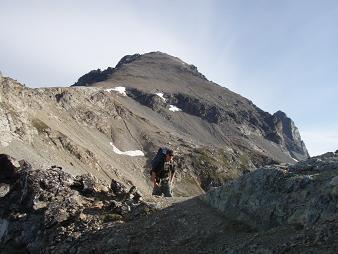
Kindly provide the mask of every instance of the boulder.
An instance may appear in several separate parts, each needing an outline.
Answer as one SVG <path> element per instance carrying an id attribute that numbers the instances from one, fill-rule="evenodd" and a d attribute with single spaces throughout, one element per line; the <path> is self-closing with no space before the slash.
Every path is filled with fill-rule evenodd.
<path id="1" fill-rule="evenodd" d="M 312 226 L 317 227 L 322 224 L 329 222 L 334 222 L 338 223 L 338 158 L 332 153 L 328 153 L 321 156 L 314 157 L 286 168 L 277 166 L 266 166 L 249 173 L 243 175 L 237 180 L 231 181 L 219 188 L 211 190 L 204 198 L 205 201 L 223 212 L 225 216 L 232 220 L 239 221 L 259 230 L 269 229 L 275 227 L 289 224 L 303 228 Z"/>
<path id="2" fill-rule="evenodd" d="M 73 184 L 76 185 L 82 193 L 93 194 L 93 193 L 97 193 L 108 192 L 109 190 L 107 186 L 106 186 L 98 179 L 91 174 L 86 174 L 84 175 L 76 176 L 75 181 L 76 179 L 76 183 Z"/>
<path id="3" fill-rule="evenodd" d="M 13 183 L 17 180 L 18 176 L 18 170 L 20 167 L 19 163 L 13 158 L 11 156 L 4 154 L 0 154 L 0 182 L 3 183 L 9 183 L 9 184 Z"/>
<path id="4" fill-rule="evenodd" d="M 10 189 L 10 185 L 5 183 L 0 183 L 0 198 L 3 198 L 4 197 L 9 193 Z"/>
<path id="5" fill-rule="evenodd" d="M 127 193 L 126 189 L 127 190 L 125 186 L 118 182 L 114 179 L 113 180 L 112 178 L 110 187 L 112 191 L 115 195 L 119 197 L 123 196 Z"/>

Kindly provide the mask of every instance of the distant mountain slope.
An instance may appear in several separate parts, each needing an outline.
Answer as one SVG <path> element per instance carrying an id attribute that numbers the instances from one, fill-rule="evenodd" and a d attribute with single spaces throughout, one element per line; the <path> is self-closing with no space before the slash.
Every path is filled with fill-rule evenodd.
<path id="1" fill-rule="evenodd" d="M 91 72 L 81 77 L 75 85 L 106 87 L 125 86 L 131 88 L 130 95 L 144 105 L 154 108 L 156 103 L 150 98 L 157 92 L 161 92 L 165 94 L 169 104 L 174 104 L 188 114 L 197 116 L 211 123 L 215 123 L 226 129 L 230 127 L 240 130 L 241 134 L 248 135 L 248 132 L 255 133 L 277 144 L 290 153 L 291 157 L 298 160 L 305 159 L 309 157 L 306 147 L 300 136 L 297 128 L 291 119 L 286 116 L 283 112 L 279 111 L 272 115 L 263 111 L 257 107 L 250 101 L 243 97 L 227 89 L 207 80 L 203 74 L 199 73 L 196 67 L 188 64 L 175 57 L 159 52 L 153 52 L 142 55 L 137 54 L 123 57 L 114 69 L 110 67 L 104 71 L 96 71 L 94 77 L 100 72 L 98 80 L 101 82 L 92 82 Z"/>

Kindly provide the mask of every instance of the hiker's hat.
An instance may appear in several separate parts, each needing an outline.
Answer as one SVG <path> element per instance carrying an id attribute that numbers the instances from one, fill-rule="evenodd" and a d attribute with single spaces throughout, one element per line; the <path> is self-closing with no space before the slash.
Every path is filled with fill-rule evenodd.
<path id="1" fill-rule="evenodd" d="M 173 150 L 169 149 L 167 149 L 166 154 L 166 155 L 173 156 Z"/>

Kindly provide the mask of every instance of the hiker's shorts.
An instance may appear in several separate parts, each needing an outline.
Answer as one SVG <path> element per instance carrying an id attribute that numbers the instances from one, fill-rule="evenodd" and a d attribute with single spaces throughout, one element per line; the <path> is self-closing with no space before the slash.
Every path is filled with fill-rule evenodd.
<path id="1" fill-rule="evenodd" d="M 163 180 L 157 185 L 159 186 L 154 187 L 152 194 L 152 195 L 161 196 L 162 196 L 162 194 L 166 197 L 172 197 L 172 193 L 171 184 L 170 185 L 169 180 Z"/>

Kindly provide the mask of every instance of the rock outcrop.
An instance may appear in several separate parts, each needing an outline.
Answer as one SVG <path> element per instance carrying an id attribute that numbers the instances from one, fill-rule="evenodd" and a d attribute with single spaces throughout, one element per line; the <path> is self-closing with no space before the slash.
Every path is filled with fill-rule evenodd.
<path id="1" fill-rule="evenodd" d="M 101 72 L 101 69 L 93 70 L 79 78 L 78 81 L 72 86 L 86 86 L 90 85 L 94 83 L 100 82 L 108 79 L 111 74 L 115 71 L 122 67 L 125 63 L 126 64 L 130 63 L 137 59 L 140 55 L 141 54 L 136 54 L 132 55 L 127 55 L 122 58 L 115 67 L 116 68 L 109 67 Z"/>
<path id="2" fill-rule="evenodd" d="M 71 242 L 76 241 L 83 234 L 94 232 L 115 223 L 123 223 L 147 214 L 156 208 L 141 201 L 142 197 L 134 186 L 129 191 L 121 184 L 114 180 L 114 189 L 110 188 L 91 175 L 80 175 L 75 177 L 63 171 L 61 167 L 53 166 L 44 170 L 37 169 L 33 170 L 28 163 L 22 163 L 15 181 L 7 182 L 8 190 L 5 192 L 1 191 L 0 201 L 0 253 L 10 253 L 15 250 L 21 253 L 70 253 L 77 253 L 76 249 L 70 250 Z M 2 176 L 4 172 L 0 172 L 1 180 L 0 185 L 2 190 L 5 183 Z M 15 167 L 12 163 L 8 163 L 10 167 Z M 2 169 L 4 164 L 0 164 Z"/>
<path id="3" fill-rule="evenodd" d="M 309 242 L 311 238 L 316 244 L 323 243 L 332 243 L 332 249 L 338 249 L 338 235 L 337 231 L 338 221 L 338 156 L 333 153 L 328 153 L 321 156 L 314 157 L 294 165 L 281 165 L 269 166 L 257 169 L 253 172 L 245 174 L 238 179 L 227 183 L 223 186 L 215 189 L 206 194 L 204 199 L 207 203 L 221 211 L 229 219 L 247 224 L 253 228 L 260 231 L 281 227 L 288 225 L 292 226 L 297 230 L 302 230 L 301 238 Z"/>
<path id="4" fill-rule="evenodd" d="M 109 67 L 105 70 L 101 71 L 101 69 L 93 70 L 88 73 L 84 75 L 80 78 L 78 80 L 74 85 L 75 86 L 83 86 L 98 82 L 106 80 L 113 72 L 113 68 Z"/>
<path id="5" fill-rule="evenodd" d="M 18 167 L 20 166 L 16 160 L 10 156 L 5 154 L 0 154 L 0 166 L 1 164 L 0 173 L 0 182 L 9 184 L 13 183 L 17 180 L 18 176 Z"/>
<path id="6" fill-rule="evenodd" d="M 268 132 L 268 138 L 275 142 L 284 146 L 290 153 L 292 157 L 298 160 L 304 160 L 310 157 L 304 143 L 302 140 L 299 132 L 293 121 L 288 117 L 287 117 L 285 113 L 281 111 L 275 112 L 269 120 L 271 124 L 273 131 Z"/>

